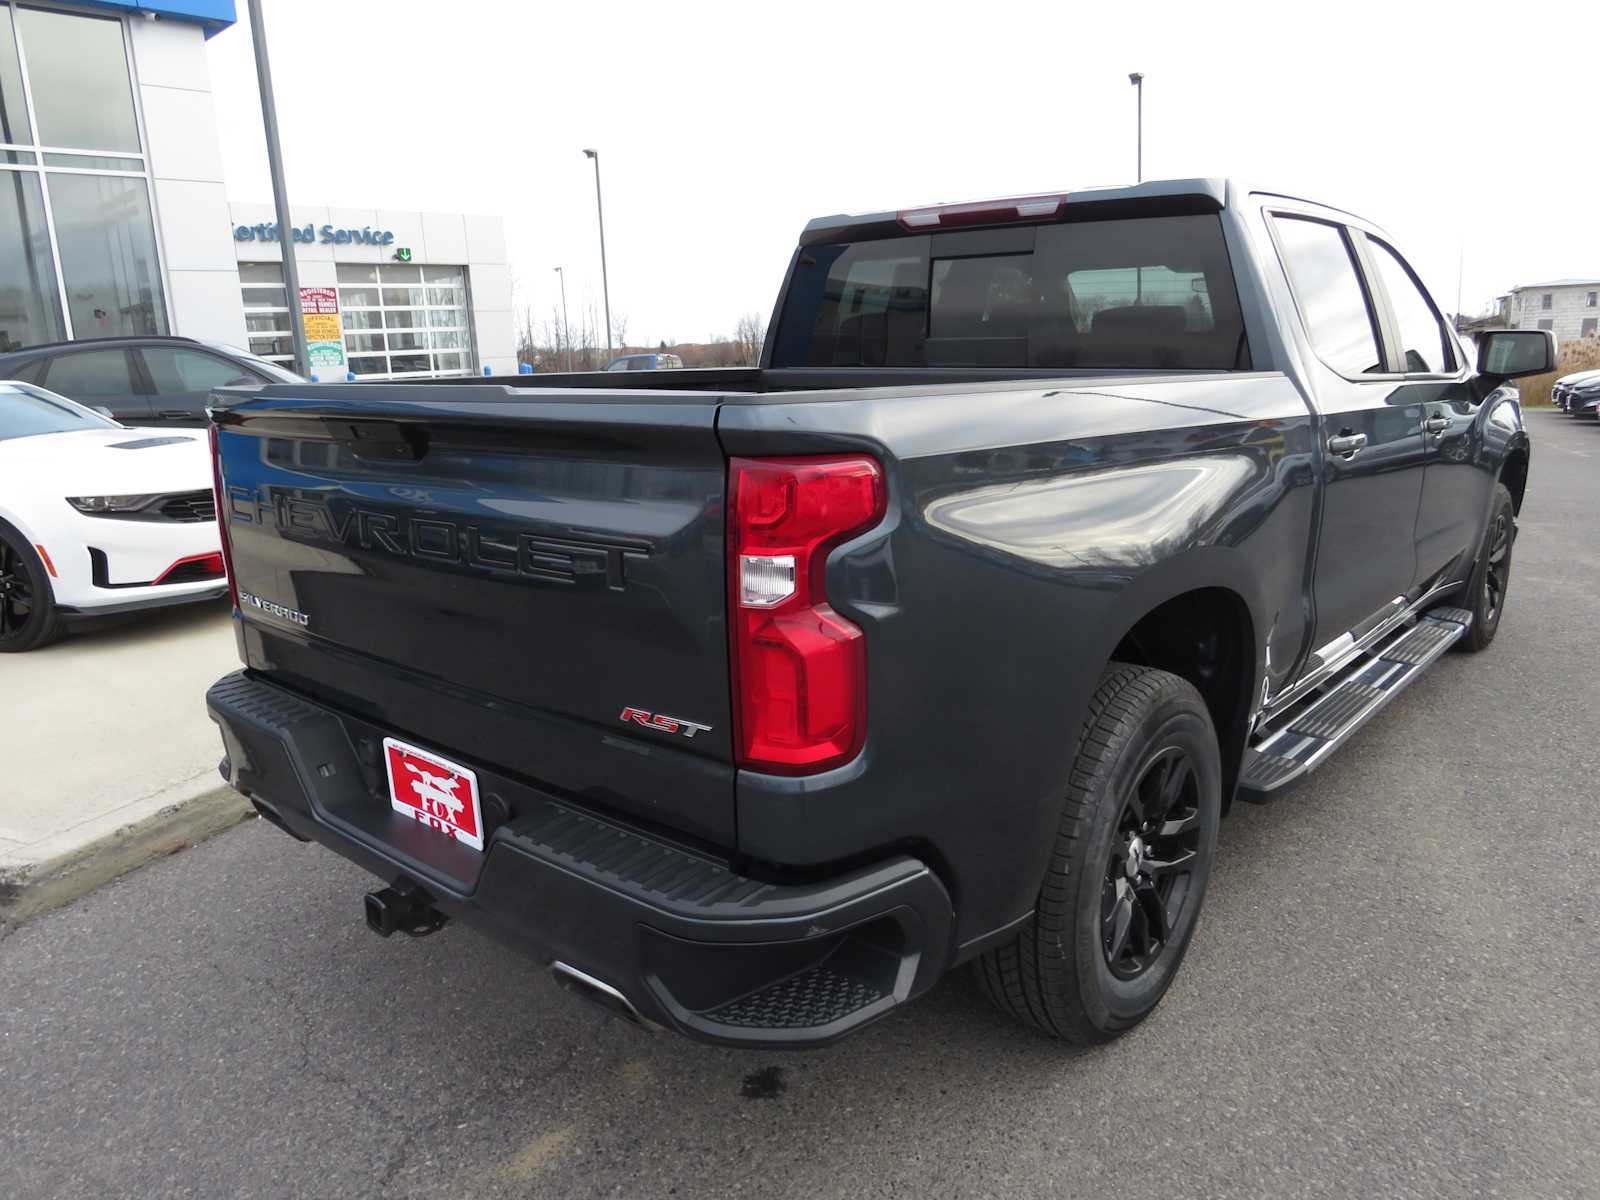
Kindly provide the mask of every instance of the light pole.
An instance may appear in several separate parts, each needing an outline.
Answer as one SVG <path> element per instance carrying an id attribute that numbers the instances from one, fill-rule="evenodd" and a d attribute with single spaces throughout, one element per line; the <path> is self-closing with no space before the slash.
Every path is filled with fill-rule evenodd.
<path id="1" fill-rule="evenodd" d="M 1142 82 L 1145 75 L 1141 72 L 1129 73 L 1130 83 L 1135 86 L 1137 94 L 1136 170 L 1136 182 L 1142 182 Z"/>
<path id="2" fill-rule="evenodd" d="M 561 266 L 557 266 L 552 269 L 557 273 L 560 280 L 562 303 L 563 329 L 562 337 L 566 352 L 567 372 L 573 372 L 572 351 L 570 340 L 570 327 L 568 323 L 564 283 L 564 271 Z"/>
<path id="3" fill-rule="evenodd" d="M 271 76 L 260 0 L 247 0 L 250 19 L 271 181 L 274 197 L 284 280 L 287 296 L 296 372 L 309 377 L 310 365 L 304 328 L 293 239 L 293 229 L 286 192 Z"/>
<path id="4" fill-rule="evenodd" d="M 598 221 L 599 225 L 600 248 L 602 261 L 602 279 L 606 326 L 606 342 L 608 358 L 612 352 L 611 327 L 609 311 L 609 295 L 604 236 L 603 211 L 598 149 L 586 148 L 582 152 L 594 162 Z"/>

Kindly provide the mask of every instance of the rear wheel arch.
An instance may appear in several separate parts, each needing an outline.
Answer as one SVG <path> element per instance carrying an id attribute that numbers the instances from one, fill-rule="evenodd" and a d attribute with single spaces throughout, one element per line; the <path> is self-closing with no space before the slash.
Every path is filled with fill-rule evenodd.
<path id="1" fill-rule="evenodd" d="M 1214 582 L 1190 588 L 1140 609 L 1109 655 L 1109 660 L 1165 670 L 1191 683 L 1204 699 L 1216 730 L 1223 773 L 1224 812 L 1230 802 L 1245 748 L 1254 698 L 1263 669 L 1256 620 L 1246 598 L 1232 587 Z"/>

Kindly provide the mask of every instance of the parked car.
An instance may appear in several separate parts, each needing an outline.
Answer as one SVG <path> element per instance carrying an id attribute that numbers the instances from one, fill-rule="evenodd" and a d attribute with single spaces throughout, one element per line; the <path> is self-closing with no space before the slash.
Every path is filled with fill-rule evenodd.
<path id="1" fill-rule="evenodd" d="M 0 653 L 38 649 L 59 637 L 70 619 L 219 598 L 227 593 L 215 514 L 210 462 L 204 432 L 132 430 L 66 398 L 27 383 L 0 380 Z"/>
<path id="2" fill-rule="evenodd" d="M 274 382 L 304 382 L 299 375 L 233 347 L 177 337 L 135 337 L 98 339 L 38 345 L 0 355 L 0 378 L 32 383 L 96 409 L 105 409 L 114 420 L 142 427 L 205 427 L 205 403 L 213 389 L 234 385 L 252 386 Z"/>
<path id="3" fill-rule="evenodd" d="M 1050 1035 L 1086 1043 L 1118 1036 L 1149 1014 L 1173 980 L 1200 915 L 1223 814 L 1234 800 L 1272 801 L 1322 763 L 1450 647 L 1485 650 L 1501 623 L 1531 450 L 1513 378 L 1551 370 L 1555 339 L 1541 330 L 1484 333 L 1471 362 L 1387 234 L 1342 210 L 1214 179 L 816 219 L 800 235 L 761 367 L 648 377 L 537 376 L 432 385 L 270 386 L 215 411 L 219 485 L 245 665 L 207 695 L 227 752 L 222 772 L 275 825 L 346 855 L 386 882 L 362 900 L 373 930 L 423 934 L 459 917 L 552 964 L 557 979 L 637 1021 L 736 1046 L 822 1045 L 879 1018 L 968 962 L 997 1006 Z"/>
<path id="4" fill-rule="evenodd" d="M 649 353 L 624 356 L 614 359 L 606 366 L 605 371 L 641 371 L 665 369 L 683 369 L 683 364 L 680 356 L 668 353 Z"/>
<path id="5" fill-rule="evenodd" d="M 1573 392 L 1582 385 L 1600 380 L 1600 370 L 1587 370 L 1565 375 L 1558 379 L 1552 387 L 1551 399 L 1554 405 L 1564 411 L 1569 411 L 1569 400 Z"/>
<path id="6" fill-rule="evenodd" d="M 1563 406 L 1568 415 L 1582 419 L 1592 420 L 1596 418 L 1597 408 L 1600 404 L 1600 371 L 1582 373 L 1564 388 Z"/>

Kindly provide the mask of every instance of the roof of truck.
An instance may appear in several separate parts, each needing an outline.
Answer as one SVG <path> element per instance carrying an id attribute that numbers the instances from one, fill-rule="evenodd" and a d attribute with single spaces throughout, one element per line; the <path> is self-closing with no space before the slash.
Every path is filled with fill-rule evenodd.
<path id="1" fill-rule="evenodd" d="M 992 202 L 1000 205 L 1009 200 L 1048 200 L 1059 197 L 1061 206 L 1068 210 L 1091 207 L 1108 210 L 1130 205 L 1162 212 L 1213 212 L 1222 210 L 1240 196 L 1255 193 L 1271 195 L 1316 205 L 1361 221 L 1365 218 L 1324 202 L 1285 191 L 1252 186 L 1228 177 L 1196 177 L 1072 189 L 1030 197 L 1009 197 Z M 906 215 L 948 207 L 954 202 L 940 201 L 904 209 L 860 214 L 836 214 L 814 218 L 806 224 L 800 240 L 803 245 L 836 240 L 849 233 L 882 235 L 886 226 L 907 227 Z M 982 201 L 965 207 L 975 208 L 990 202 Z"/>

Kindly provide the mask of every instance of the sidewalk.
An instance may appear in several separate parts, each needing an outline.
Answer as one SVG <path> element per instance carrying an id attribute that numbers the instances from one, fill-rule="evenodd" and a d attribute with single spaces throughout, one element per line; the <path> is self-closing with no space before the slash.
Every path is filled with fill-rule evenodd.
<path id="1" fill-rule="evenodd" d="M 0 656 L 0 927 L 60 905 L 150 860 L 209 836 L 249 815 L 250 807 L 217 776 L 222 743 L 203 706 L 206 687 L 238 665 L 226 603 L 215 602 L 129 616 L 117 622 L 82 626 L 61 643 L 29 654 Z"/>

